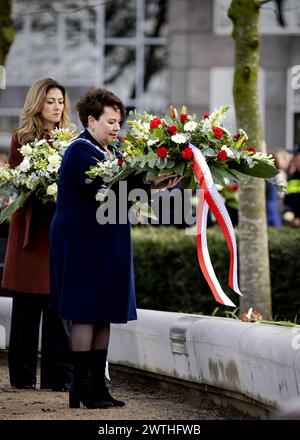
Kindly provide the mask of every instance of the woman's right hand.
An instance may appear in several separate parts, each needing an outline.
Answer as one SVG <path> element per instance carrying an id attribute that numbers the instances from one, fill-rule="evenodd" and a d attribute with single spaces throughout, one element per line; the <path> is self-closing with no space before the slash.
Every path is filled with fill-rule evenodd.
<path id="1" fill-rule="evenodd" d="M 153 179 L 154 183 L 151 188 L 151 192 L 155 192 L 171 188 L 177 185 L 182 178 L 182 176 L 175 174 L 169 174 L 171 175 L 158 176 Z"/>

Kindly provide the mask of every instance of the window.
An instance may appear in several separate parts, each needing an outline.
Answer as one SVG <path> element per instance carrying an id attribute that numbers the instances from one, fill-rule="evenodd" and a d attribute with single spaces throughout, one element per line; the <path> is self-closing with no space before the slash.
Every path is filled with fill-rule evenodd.
<path id="1" fill-rule="evenodd" d="M 300 34 L 300 0 L 285 0 L 283 3 L 283 13 L 286 24 L 285 28 L 282 28 L 278 23 L 276 17 L 276 7 L 275 2 L 267 3 L 261 6 L 260 17 L 260 30 L 262 34 Z M 229 8 L 232 0 L 214 0 L 213 19 L 213 25 L 215 33 L 220 34 L 230 34 L 232 29 L 232 23 L 227 14 Z"/>
<path id="2" fill-rule="evenodd" d="M 293 72 L 293 68 L 289 68 L 287 72 L 287 109 L 286 116 L 287 114 L 286 127 L 286 143 L 287 149 L 292 150 L 296 144 L 300 144 L 300 88 L 293 87 L 293 79 L 295 75 Z"/>
<path id="3" fill-rule="evenodd" d="M 21 109 L 13 108 L 8 109 L 0 109 L 0 153 L 7 152 L 7 147 L 10 143 L 12 134 L 20 125 L 20 119 Z"/>
<path id="4" fill-rule="evenodd" d="M 151 103 L 152 108 L 156 110 L 163 109 L 167 103 L 167 83 L 168 79 L 166 41 L 166 11 L 168 0 L 117 0 L 105 2 L 94 0 L 64 0 L 60 1 L 36 0 L 29 2 L 15 0 L 13 13 L 17 31 L 15 40 L 7 60 L 7 86 L 29 86 L 38 79 L 45 77 L 53 77 L 67 86 L 82 87 L 107 87 L 124 99 L 127 105 L 142 111 L 145 105 Z"/>
<path id="5" fill-rule="evenodd" d="M 220 67 L 216 68 L 212 68 L 210 72 L 210 112 L 217 108 L 228 104 L 230 108 L 224 121 L 224 126 L 231 131 L 232 130 L 236 130 L 236 120 L 234 106 L 233 93 L 232 93 L 234 69 L 229 67 Z M 264 70 L 260 68 L 259 75 L 259 91 L 260 105 L 263 125 L 264 125 L 265 113 L 265 81 Z"/>

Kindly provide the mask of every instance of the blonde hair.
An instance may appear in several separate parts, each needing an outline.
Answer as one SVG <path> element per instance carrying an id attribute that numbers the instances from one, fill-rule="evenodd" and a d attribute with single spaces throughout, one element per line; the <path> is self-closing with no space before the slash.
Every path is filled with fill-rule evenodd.
<path id="1" fill-rule="evenodd" d="M 75 132 L 75 126 L 70 121 L 70 111 L 71 107 L 69 98 L 65 89 L 60 83 L 50 78 L 46 78 L 38 81 L 31 87 L 27 95 L 23 109 L 22 118 L 22 127 L 17 130 L 16 133 L 19 144 L 25 144 L 36 139 L 40 139 L 44 137 L 44 121 L 41 113 L 48 91 L 53 88 L 57 88 L 61 91 L 64 98 L 64 107 L 61 119 L 57 126 L 59 128 L 69 128 Z"/>

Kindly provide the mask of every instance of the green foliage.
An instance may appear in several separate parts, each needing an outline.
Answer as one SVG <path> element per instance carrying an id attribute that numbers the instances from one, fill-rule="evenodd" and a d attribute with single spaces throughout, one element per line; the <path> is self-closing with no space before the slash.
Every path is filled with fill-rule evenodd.
<path id="1" fill-rule="evenodd" d="M 135 227 L 132 232 L 135 264 L 137 303 L 138 307 L 157 310 L 191 313 L 212 314 L 217 312 L 216 307 L 218 306 L 203 276 L 197 260 L 196 237 L 186 235 L 184 230 L 168 227 L 145 227 Z M 269 246 L 273 308 L 273 315 L 277 319 L 294 321 L 296 315 L 300 316 L 300 261 L 299 257 L 300 243 L 300 231 L 293 229 L 282 228 L 284 229 L 269 229 Z M 238 307 L 238 297 L 227 285 L 229 265 L 229 253 L 224 239 L 218 227 L 208 229 L 208 243 L 211 259 L 217 276 L 225 292 Z M 236 313 L 231 307 L 219 306 L 224 313 Z"/>

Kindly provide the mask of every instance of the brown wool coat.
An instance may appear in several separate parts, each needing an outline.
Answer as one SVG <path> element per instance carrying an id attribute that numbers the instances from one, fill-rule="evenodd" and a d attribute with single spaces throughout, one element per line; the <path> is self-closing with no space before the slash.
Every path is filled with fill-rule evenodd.
<path id="1" fill-rule="evenodd" d="M 12 216 L 9 232 L 5 261 L 2 283 L 2 287 L 10 291 L 43 294 L 49 294 L 50 275 L 49 274 L 49 251 L 50 245 L 49 240 L 51 220 L 56 206 L 50 204 L 44 205 L 36 199 L 27 203 Z M 15 135 L 12 138 L 8 161 L 10 166 L 15 168 L 22 160 L 22 156 L 18 149 L 20 146 Z"/>

